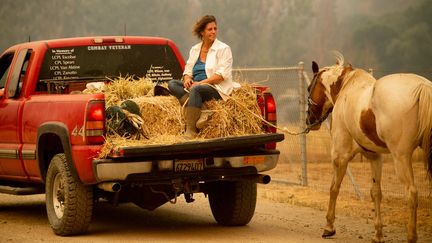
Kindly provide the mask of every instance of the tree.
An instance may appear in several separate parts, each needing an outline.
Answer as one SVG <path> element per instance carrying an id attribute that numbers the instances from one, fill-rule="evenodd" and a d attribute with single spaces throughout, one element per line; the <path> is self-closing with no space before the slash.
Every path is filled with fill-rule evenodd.
<path id="1" fill-rule="evenodd" d="M 432 21 L 430 17 L 432 14 L 432 7 L 427 0 L 422 0 L 416 5 L 410 7 L 404 10 L 376 17 L 376 16 L 371 17 L 363 16 L 351 19 L 349 27 L 354 29 L 350 38 L 345 41 L 345 48 L 349 49 L 349 53 L 356 61 L 356 65 L 367 67 L 371 67 L 375 69 L 374 73 L 379 77 L 389 73 L 402 72 L 412 72 L 432 78 L 432 63 L 429 58 L 432 54 L 432 48 L 430 44 L 432 40 Z"/>

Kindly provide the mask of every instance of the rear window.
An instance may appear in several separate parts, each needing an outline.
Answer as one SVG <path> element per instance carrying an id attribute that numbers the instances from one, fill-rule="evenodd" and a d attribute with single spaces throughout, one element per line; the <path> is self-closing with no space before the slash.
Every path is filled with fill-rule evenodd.
<path id="1" fill-rule="evenodd" d="M 182 68 L 178 62 L 176 57 L 171 48 L 166 45 L 113 45 L 83 46 L 49 49 L 45 55 L 38 80 L 67 80 L 88 78 L 101 77 L 114 77 L 132 75 L 136 77 L 146 77 L 151 78 L 154 82 L 159 81 L 167 81 L 173 79 L 180 79 L 182 75 Z"/>

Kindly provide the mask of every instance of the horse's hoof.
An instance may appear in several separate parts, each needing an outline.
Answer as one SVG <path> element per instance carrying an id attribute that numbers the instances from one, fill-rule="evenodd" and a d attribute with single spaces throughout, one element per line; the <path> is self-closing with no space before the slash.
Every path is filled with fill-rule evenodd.
<path id="1" fill-rule="evenodd" d="M 322 238 L 325 238 L 330 237 L 334 235 L 335 235 L 336 231 L 337 230 L 334 230 L 330 231 L 325 229 L 323 233 Z"/>
<path id="2" fill-rule="evenodd" d="M 374 243 L 384 243 L 385 242 L 383 238 L 380 238 L 374 237 L 371 242 Z"/>

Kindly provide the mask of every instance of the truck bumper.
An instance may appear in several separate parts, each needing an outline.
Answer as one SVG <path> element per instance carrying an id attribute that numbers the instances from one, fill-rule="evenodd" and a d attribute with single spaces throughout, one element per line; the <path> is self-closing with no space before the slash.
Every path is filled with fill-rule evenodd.
<path id="1" fill-rule="evenodd" d="M 93 161 L 93 166 L 97 181 L 99 182 L 112 181 L 124 181 L 134 177 L 136 175 L 141 175 L 138 177 L 145 178 L 147 174 L 149 178 L 154 177 L 154 175 L 169 175 L 173 173 L 178 174 L 184 173 L 185 172 L 175 173 L 175 167 L 176 159 L 146 160 L 141 160 L 127 161 L 116 159 L 99 159 Z M 245 155 L 225 156 L 220 156 L 201 158 L 203 161 L 203 169 L 198 171 L 189 171 L 188 174 L 194 174 L 198 175 L 211 173 L 211 171 L 241 171 L 236 169 L 248 167 L 252 169 L 256 172 L 261 172 L 273 169 L 277 164 L 280 152 L 277 150 L 266 150 L 264 152 Z"/>

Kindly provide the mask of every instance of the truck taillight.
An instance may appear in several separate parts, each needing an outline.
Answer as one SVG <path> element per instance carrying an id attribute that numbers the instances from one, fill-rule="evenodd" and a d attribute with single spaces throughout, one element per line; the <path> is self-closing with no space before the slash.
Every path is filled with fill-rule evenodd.
<path id="1" fill-rule="evenodd" d="M 87 108 L 85 124 L 85 133 L 87 144 L 100 144 L 104 143 L 105 123 L 105 105 L 104 101 L 89 101 Z"/>
<path id="2" fill-rule="evenodd" d="M 275 125 L 276 125 L 276 106 L 275 101 L 273 97 L 270 93 L 266 93 L 264 97 L 265 101 L 265 110 L 266 120 Z"/>
<path id="3" fill-rule="evenodd" d="M 276 127 L 275 129 L 277 117 L 276 114 L 276 104 L 273 95 L 269 92 L 269 88 L 264 86 L 255 86 L 258 95 L 257 96 L 257 101 L 262 115 L 268 123 L 269 123 L 275 126 L 272 126 L 267 124 L 264 124 L 264 128 L 267 133 L 276 133 Z M 276 142 L 272 142 L 274 143 L 269 143 L 265 144 L 265 148 L 268 149 L 276 149 Z"/>
<path id="4" fill-rule="evenodd" d="M 104 109 L 102 109 L 98 107 L 93 109 L 90 112 L 89 117 L 91 120 L 102 121 L 104 120 Z"/>
<path id="5" fill-rule="evenodd" d="M 267 132 L 272 133 L 276 133 L 276 123 L 277 119 L 276 112 L 276 104 L 273 95 L 270 93 L 264 93 L 264 115 L 266 120 L 274 126 L 265 125 L 267 126 L 265 128 Z M 276 143 L 270 143 L 266 144 L 266 149 L 276 149 Z"/>

